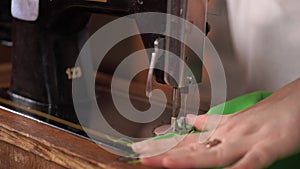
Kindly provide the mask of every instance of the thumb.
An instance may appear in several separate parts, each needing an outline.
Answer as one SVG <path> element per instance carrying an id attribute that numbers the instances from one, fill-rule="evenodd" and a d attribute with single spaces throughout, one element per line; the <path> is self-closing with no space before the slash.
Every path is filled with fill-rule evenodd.
<path id="1" fill-rule="evenodd" d="M 187 120 L 188 124 L 194 127 L 198 130 L 205 130 L 204 127 L 206 125 L 204 125 L 208 115 L 204 114 L 205 115 L 199 115 L 199 116 L 192 114 L 188 114 L 187 116 Z"/>

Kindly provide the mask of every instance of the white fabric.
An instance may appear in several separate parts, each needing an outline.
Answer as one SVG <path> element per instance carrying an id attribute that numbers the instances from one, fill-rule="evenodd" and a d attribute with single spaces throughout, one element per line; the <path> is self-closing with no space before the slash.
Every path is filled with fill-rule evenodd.
<path id="1" fill-rule="evenodd" d="M 11 9 L 12 13 L 12 17 L 13 16 L 16 18 L 27 21 L 33 21 L 37 20 L 39 13 L 39 0 L 12 0 Z"/>
<path id="2" fill-rule="evenodd" d="M 233 39 L 233 43 L 237 58 L 244 69 L 246 80 L 244 81 L 240 81 L 240 85 L 245 85 L 247 92 L 257 90 L 269 90 L 274 91 L 288 83 L 300 77 L 300 0 L 227 0 L 227 3 L 229 18 L 231 33 Z"/>

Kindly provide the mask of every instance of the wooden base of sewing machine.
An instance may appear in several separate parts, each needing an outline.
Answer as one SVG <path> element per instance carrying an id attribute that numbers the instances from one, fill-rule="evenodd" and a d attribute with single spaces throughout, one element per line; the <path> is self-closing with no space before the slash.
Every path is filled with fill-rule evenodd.
<path id="1" fill-rule="evenodd" d="M 1 110 L 0 111 L 0 164 L 1 168 L 10 169 L 26 168 L 35 169 L 45 168 L 50 169 L 74 168 L 76 169 L 83 168 L 87 169 L 92 168 L 119 169 L 148 168 L 137 164 L 131 165 L 119 161 L 117 156 L 111 154 L 102 149 L 95 144 L 87 140 L 75 136 L 54 128 L 47 126 L 26 118 Z"/>

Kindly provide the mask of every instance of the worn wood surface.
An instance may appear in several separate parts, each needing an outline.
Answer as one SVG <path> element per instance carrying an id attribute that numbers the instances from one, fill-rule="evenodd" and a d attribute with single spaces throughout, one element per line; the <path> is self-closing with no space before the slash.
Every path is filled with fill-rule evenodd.
<path id="1" fill-rule="evenodd" d="M 80 168 L 89 169 L 96 168 L 115 169 L 122 168 L 120 169 L 147 168 L 138 164 L 131 165 L 118 161 L 118 156 L 109 153 L 102 149 L 97 145 L 91 142 L 39 123 L 23 117 L 1 110 L 0 111 L 0 167 L 6 169 L 25 168 L 36 169 L 45 168 L 56 169 L 67 168 L 82 169 Z"/>
<path id="2" fill-rule="evenodd" d="M 5 142 L 0 142 L 0 158 L 1 156 L 0 163 L 1 169 L 21 169 L 26 168 L 55 169 L 63 169 L 65 168 L 61 166 L 46 160 L 45 160 L 39 156 L 35 155 L 24 150 L 18 147 L 12 145 Z"/>

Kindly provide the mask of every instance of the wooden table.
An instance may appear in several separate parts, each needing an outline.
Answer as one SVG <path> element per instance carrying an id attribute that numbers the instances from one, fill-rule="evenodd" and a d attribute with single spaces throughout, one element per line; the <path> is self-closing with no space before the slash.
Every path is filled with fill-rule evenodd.
<path id="1" fill-rule="evenodd" d="M 123 169 L 142 168 L 148 168 L 137 164 L 131 165 L 118 161 L 118 157 L 105 151 L 95 144 L 91 142 L 39 123 L 17 115 L 1 110 L 0 111 L 0 167 L 6 169 L 15 169 L 22 168 L 35 169 L 48 168 L 46 169 L 81 168 L 85 169 L 94 168 L 102 168 L 115 169 L 119 168 Z"/>

